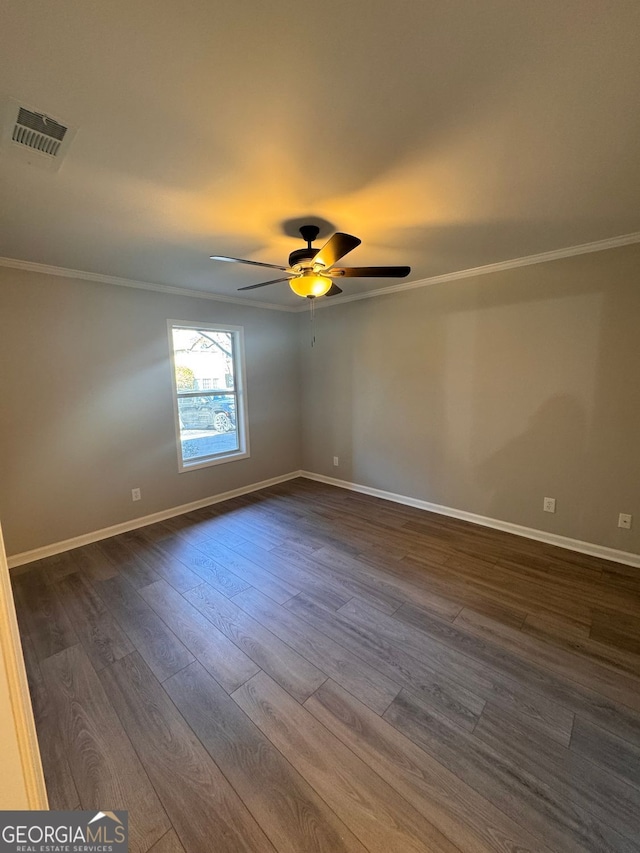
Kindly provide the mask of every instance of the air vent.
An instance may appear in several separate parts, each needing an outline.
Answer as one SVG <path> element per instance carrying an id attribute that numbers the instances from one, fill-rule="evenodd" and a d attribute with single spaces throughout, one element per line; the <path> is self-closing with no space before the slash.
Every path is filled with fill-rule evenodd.
<path id="1" fill-rule="evenodd" d="M 66 133 L 67 128 L 47 116 L 35 113 L 21 107 L 18 113 L 18 117 L 11 136 L 13 141 L 47 155 L 56 156 Z"/>
<path id="2" fill-rule="evenodd" d="M 57 170 L 76 131 L 42 112 L 20 104 L 13 99 L 5 103 L 2 140 L 2 146 L 32 165 L 36 165 L 53 170 Z"/>

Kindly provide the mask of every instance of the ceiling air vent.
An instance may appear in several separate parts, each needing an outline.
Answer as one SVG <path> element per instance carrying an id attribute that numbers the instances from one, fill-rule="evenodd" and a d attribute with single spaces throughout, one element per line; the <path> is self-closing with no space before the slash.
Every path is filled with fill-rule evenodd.
<path id="1" fill-rule="evenodd" d="M 5 106 L 1 147 L 31 164 L 54 170 L 58 169 L 72 139 L 75 134 L 75 130 L 39 111 L 24 106 L 11 99 Z"/>
<path id="2" fill-rule="evenodd" d="M 66 133 L 68 129 L 45 115 L 34 113 L 20 106 L 16 123 L 14 127 L 12 137 L 13 141 L 47 155 L 56 156 Z"/>

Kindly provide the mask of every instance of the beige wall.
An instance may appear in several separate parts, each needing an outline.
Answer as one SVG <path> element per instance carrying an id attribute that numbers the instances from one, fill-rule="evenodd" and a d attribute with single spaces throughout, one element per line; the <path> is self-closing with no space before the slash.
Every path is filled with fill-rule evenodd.
<path id="1" fill-rule="evenodd" d="M 308 346 L 308 317 L 299 317 L 303 399 L 303 467 L 314 472 L 586 541 L 640 553 L 640 246 L 635 245 L 337 306 L 316 312 L 316 347 Z M 618 512 L 634 514 L 634 530 L 617 529 Z M 557 498 L 557 514 L 542 513 L 543 496 Z M 331 464 L 334 454 L 341 458 L 338 469 Z"/>
<path id="2" fill-rule="evenodd" d="M 640 246 L 631 246 L 332 307 L 316 312 L 316 346 L 309 347 L 309 317 L 0 268 L 0 516 L 11 555 L 303 468 L 322 474 L 582 540 L 640 553 Z M 167 318 L 244 325 L 246 340 L 251 459 L 180 474 L 177 469 L 166 327 Z M 617 529 L 618 512 L 634 514 L 633 531 Z M 544 495 L 557 498 L 557 514 L 544 514 L 541 508 Z M 140 486 L 144 500 L 133 505 L 129 490 Z"/>
<path id="3" fill-rule="evenodd" d="M 0 268 L 0 517 L 5 533 L 7 553 L 11 555 L 290 472 L 300 467 L 300 416 L 294 314 Z M 251 458 L 178 474 L 166 319 L 227 323 L 244 326 L 245 335 Z M 142 488 L 142 502 L 131 502 L 131 488 Z"/>

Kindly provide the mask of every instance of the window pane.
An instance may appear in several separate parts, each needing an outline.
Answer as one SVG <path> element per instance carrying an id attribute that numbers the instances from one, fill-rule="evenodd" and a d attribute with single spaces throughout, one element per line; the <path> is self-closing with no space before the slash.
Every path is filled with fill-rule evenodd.
<path id="1" fill-rule="evenodd" d="M 176 385 L 178 392 L 212 389 L 234 389 L 233 348 L 232 333 L 228 332 L 199 329 L 173 328 L 174 355 L 176 378 Z"/>
<path id="2" fill-rule="evenodd" d="M 178 408 L 182 454 L 183 461 L 188 462 L 203 457 L 233 452 L 239 450 L 239 438 L 236 414 L 235 395 L 210 394 L 203 396 L 178 397 Z"/>
<path id="3" fill-rule="evenodd" d="M 232 461 L 249 456 L 246 410 L 246 392 L 243 386 L 243 331 L 241 327 L 228 327 L 205 324 L 192 326 L 169 322 L 169 329 L 174 378 L 174 399 L 178 443 L 179 470 L 183 472 L 194 468 Z"/>

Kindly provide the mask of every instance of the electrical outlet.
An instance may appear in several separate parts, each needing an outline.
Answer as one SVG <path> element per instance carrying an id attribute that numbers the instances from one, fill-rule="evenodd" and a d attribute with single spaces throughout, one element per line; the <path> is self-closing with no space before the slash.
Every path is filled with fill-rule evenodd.
<path id="1" fill-rule="evenodd" d="M 333 459 L 333 465 L 334 467 L 338 467 L 339 465 L 339 458 L 338 456 L 334 456 Z"/>
<path id="2" fill-rule="evenodd" d="M 618 519 L 618 527 L 625 529 L 631 529 L 632 525 L 632 515 L 630 514 L 620 513 Z"/>
<path id="3" fill-rule="evenodd" d="M 556 509 L 556 498 L 546 497 L 545 496 L 543 504 L 543 511 L 551 513 L 555 513 Z"/>
<path id="4" fill-rule="evenodd" d="M 132 500 L 132 501 L 136 502 L 141 500 L 141 489 L 139 488 L 134 488 L 131 490 Z"/>

